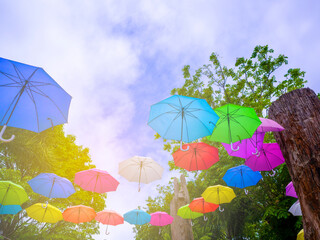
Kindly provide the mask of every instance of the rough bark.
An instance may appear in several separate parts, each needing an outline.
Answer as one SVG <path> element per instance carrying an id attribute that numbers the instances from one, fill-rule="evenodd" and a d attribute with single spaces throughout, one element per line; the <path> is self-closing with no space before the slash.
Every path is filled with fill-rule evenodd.
<path id="1" fill-rule="evenodd" d="M 172 240 L 194 240 L 191 223 L 191 220 L 184 219 L 177 215 L 177 212 L 180 207 L 190 203 L 190 199 L 188 191 L 186 184 L 186 180 L 183 174 L 180 177 L 180 185 L 177 178 L 174 178 L 174 196 L 171 202 L 170 203 L 170 215 L 175 218 L 174 219 L 171 225 L 171 232 Z"/>
<path id="2" fill-rule="evenodd" d="M 303 223 L 305 238 L 307 240 L 320 240 L 320 101 L 315 93 L 310 88 L 302 88 L 283 95 L 276 101 L 272 104 L 269 110 L 269 118 L 274 120 L 283 126 L 285 130 L 281 132 L 275 132 L 274 135 L 277 142 L 279 144 L 284 157 L 295 189 L 299 198 L 303 215 Z"/>

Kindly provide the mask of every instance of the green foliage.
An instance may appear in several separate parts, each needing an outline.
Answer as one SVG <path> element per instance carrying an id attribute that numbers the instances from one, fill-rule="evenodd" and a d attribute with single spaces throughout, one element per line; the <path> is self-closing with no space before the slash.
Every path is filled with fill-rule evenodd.
<path id="1" fill-rule="evenodd" d="M 0 143 L 0 179 L 14 182 L 24 187 L 28 195 L 30 200 L 23 204 L 22 207 L 24 209 L 38 202 L 42 203 L 48 201 L 52 205 L 63 211 L 68 207 L 81 204 L 91 206 L 97 211 L 103 210 L 105 206 L 105 196 L 81 190 L 79 187 L 75 186 L 76 192 L 66 199 L 49 199 L 39 194 L 33 192 L 31 188 L 26 182 L 41 173 L 50 172 L 66 178 L 73 182 L 74 178 L 76 172 L 88 169 L 93 168 L 89 154 L 89 149 L 78 146 L 75 142 L 75 137 L 70 135 L 65 135 L 62 126 L 57 126 L 53 129 L 49 129 L 39 134 L 19 129 L 8 129 L 8 136 L 15 133 L 16 137 L 12 142 L 6 143 Z M 78 225 L 63 221 L 53 224 L 40 223 L 28 217 L 24 210 L 15 215 L 1 215 L 1 229 L 3 229 L 3 235 L 13 239 L 93 239 L 92 235 L 98 233 L 98 224 L 94 221 Z M 91 204 L 92 197 L 94 197 L 94 203 Z"/>
<path id="2" fill-rule="evenodd" d="M 288 69 L 280 81 L 277 70 L 288 63 L 287 57 L 283 55 L 274 56 L 274 51 L 267 46 L 256 46 L 249 58 L 242 57 L 237 59 L 234 68 L 229 68 L 222 65 L 217 54 L 213 53 L 210 57 L 209 63 L 195 70 L 194 74 L 190 74 L 190 66 L 185 66 L 182 71 L 185 81 L 182 87 L 173 89 L 170 93 L 205 99 L 213 109 L 228 103 L 236 104 L 254 108 L 259 117 L 267 117 L 270 104 L 284 93 L 303 87 L 306 82 L 304 78 L 305 72 L 297 68 Z M 268 172 L 262 172 L 263 178 L 256 186 L 248 187 L 249 192 L 247 196 L 242 189 L 234 189 L 237 196 L 231 203 L 223 204 L 225 211 L 206 214 L 208 218 L 206 222 L 200 218 L 196 219 L 193 229 L 195 239 L 260 239 L 295 239 L 297 233 L 301 227 L 301 218 L 293 217 L 287 211 L 296 200 L 285 196 L 285 187 L 291 180 L 285 163 L 275 169 L 276 173 L 274 177 L 270 177 Z M 188 181 L 188 188 L 191 199 L 199 197 L 208 186 L 219 184 L 226 185 L 222 179 L 226 171 L 230 168 L 244 163 L 244 159 L 229 156 L 220 143 L 210 142 L 204 137 L 201 141 L 218 148 L 220 161 L 207 170 L 203 170 L 199 173 L 188 173 L 193 181 Z M 164 205 L 158 203 L 162 198 L 166 199 L 172 193 L 161 191 L 155 201 L 149 197 L 149 202 L 153 202 L 152 208 L 148 205 L 147 210 L 151 212 L 160 210 Z M 178 141 L 164 141 L 164 151 L 174 152 L 178 147 Z M 136 229 L 136 239 L 144 239 L 141 234 L 148 234 L 149 228 L 143 226 Z M 264 142 L 275 142 L 272 133 L 266 133 Z M 175 169 L 185 173 L 187 172 L 175 166 L 172 160 L 169 164 L 171 170 Z"/>

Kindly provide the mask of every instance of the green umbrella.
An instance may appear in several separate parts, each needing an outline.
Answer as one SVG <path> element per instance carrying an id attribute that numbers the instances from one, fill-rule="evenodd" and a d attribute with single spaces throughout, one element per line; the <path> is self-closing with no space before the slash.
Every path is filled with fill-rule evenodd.
<path id="1" fill-rule="evenodd" d="M 251 138 L 255 131 L 261 123 L 261 121 L 258 117 L 253 108 L 244 107 L 231 104 L 227 104 L 214 110 L 218 115 L 220 117 L 213 131 L 212 135 L 207 137 L 208 140 L 213 141 L 226 143 L 231 145 L 232 150 L 235 151 L 239 150 L 239 147 L 236 149 L 233 148 L 232 143 L 239 141 L 243 139 Z"/>
<path id="2" fill-rule="evenodd" d="M 27 193 L 25 191 L 23 187 L 10 181 L 0 181 L 0 204 L 5 205 L 20 205 L 27 201 L 28 199 Z"/>
<path id="3" fill-rule="evenodd" d="M 198 212 L 194 212 L 189 208 L 189 204 L 188 204 L 184 206 L 183 206 L 178 209 L 177 215 L 185 219 L 193 219 L 197 218 L 201 216 L 203 216 L 203 214 Z"/>

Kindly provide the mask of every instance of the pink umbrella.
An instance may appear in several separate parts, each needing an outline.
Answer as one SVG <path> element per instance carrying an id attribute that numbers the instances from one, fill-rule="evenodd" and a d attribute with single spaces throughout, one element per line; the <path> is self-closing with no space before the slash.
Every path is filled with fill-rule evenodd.
<path id="1" fill-rule="evenodd" d="M 106 235 L 108 235 L 108 225 L 112 225 L 114 226 L 125 223 L 124 222 L 124 218 L 118 213 L 114 211 L 110 210 L 105 210 L 98 212 L 95 218 L 95 220 L 103 224 L 107 225 L 106 231 Z"/>
<path id="2" fill-rule="evenodd" d="M 239 146 L 239 151 L 233 151 L 231 147 L 231 144 L 222 143 L 222 144 L 230 156 L 233 156 L 247 159 L 248 158 L 253 155 L 259 154 L 259 151 L 262 147 L 263 142 L 265 133 L 256 131 L 253 135 L 252 138 L 244 139 L 240 141 L 236 142 L 232 144 L 234 148 L 238 148 Z"/>
<path id="3" fill-rule="evenodd" d="M 286 186 L 286 196 L 290 196 L 293 197 L 298 198 L 298 197 L 294 188 L 292 181 Z"/>
<path id="4" fill-rule="evenodd" d="M 274 121 L 270 119 L 262 118 L 258 118 L 260 119 L 262 123 L 261 124 L 257 129 L 258 132 L 266 132 L 273 131 L 271 132 L 277 131 L 281 131 L 285 129 L 281 126 L 281 125 Z"/>
<path id="5" fill-rule="evenodd" d="M 116 191 L 117 188 L 119 184 L 119 182 L 114 178 L 106 171 L 101 170 L 97 169 L 91 169 L 87 170 L 81 171 L 75 174 L 75 176 L 74 183 L 75 183 L 85 190 L 99 193 L 103 193 L 112 191 Z"/>
<path id="6" fill-rule="evenodd" d="M 151 214 L 150 213 L 151 217 L 150 224 L 156 226 L 164 226 L 172 223 L 172 222 L 174 218 L 170 215 L 165 212 L 156 212 Z"/>
<path id="7" fill-rule="evenodd" d="M 278 144 L 276 143 L 264 143 L 259 155 L 253 155 L 248 158 L 245 163 L 245 165 L 249 166 L 253 171 L 268 171 L 272 170 L 279 165 L 285 162 L 285 160 L 283 156 L 280 148 Z"/>

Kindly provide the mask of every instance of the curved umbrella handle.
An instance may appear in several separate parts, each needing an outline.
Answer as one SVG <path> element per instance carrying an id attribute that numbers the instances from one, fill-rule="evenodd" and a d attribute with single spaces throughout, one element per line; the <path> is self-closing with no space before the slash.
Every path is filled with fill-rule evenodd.
<path id="1" fill-rule="evenodd" d="M 41 202 L 41 207 L 45 209 L 47 208 L 48 203 L 47 201 L 44 208 L 44 204 L 42 203 Z"/>
<path id="2" fill-rule="evenodd" d="M 249 191 L 246 189 L 244 189 L 246 195 L 248 195 Z"/>
<path id="3" fill-rule="evenodd" d="M 3 125 L 3 127 L 0 133 L 0 141 L 7 142 L 8 142 L 12 141 L 15 137 L 15 135 L 12 135 L 10 139 L 5 139 L 4 140 L 3 135 L 7 127 L 7 125 Z"/>
<path id="4" fill-rule="evenodd" d="M 194 224 L 191 219 L 191 226 L 194 226 Z"/>
<path id="5" fill-rule="evenodd" d="M 255 148 L 256 152 L 252 152 L 252 154 L 257 156 L 258 158 L 260 155 L 260 153 L 257 148 Z"/>
<path id="6" fill-rule="evenodd" d="M 106 228 L 105 234 L 108 235 L 111 233 L 109 232 L 108 231 L 108 224 Z"/>
<path id="7" fill-rule="evenodd" d="M 158 234 L 161 235 L 161 229 L 159 227 L 159 230 Z"/>
<path id="8" fill-rule="evenodd" d="M 208 219 L 204 214 L 204 221 L 207 221 Z"/>
<path id="9" fill-rule="evenodd" d="M 275 176 L 276 172 L 272 169 L 272 170 L 273 173 L 271 174 L 268 175 L 272 177 Z"/>
<path id="10" fill-rule="evenodd" d="M 224 211 L 224 208 L 221 208 L 220 204 L 219 207 L 219 211 L 222 212 Z"/>
<path id="11" fill-rule="evenodd" d="M 183 151 L 188 151 L 189 150 L 189 146 L 188 145 L 186 149 L 183 149 L 182 146 L 182 141 L 180 141 L 180 150 Z"/>
<path id="12" fill-rule="evenodd" d="M 238 146 L 235 150 L 233 147 L 233 143 L 231 141 L 231 150 L 234 151 L 238 151 L 240 147 Z"/>

